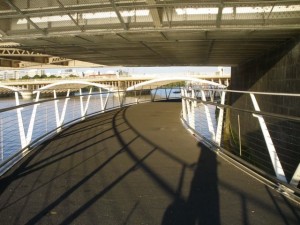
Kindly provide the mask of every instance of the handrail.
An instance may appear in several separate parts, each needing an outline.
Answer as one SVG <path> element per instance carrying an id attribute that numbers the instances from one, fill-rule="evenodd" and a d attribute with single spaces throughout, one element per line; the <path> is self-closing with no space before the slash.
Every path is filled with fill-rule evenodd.
<path id="1" fill-rule="evenodd" d="M 299 124 L 300 118 L 297 114 L 286 115 L 272 112 L 262 111 L 260 108 L 260 103 L 255 97 L 259 95 L 266 96 L 273 96 L 272 99 L 278 97 L 284 96 L 286 98 L 299 98 L 300 94 L 296 93 L 282 93 L 260 92 L 213 89 L 212 88 L 206 89 L 195 85 L 182 90 L 182 119 L 187 126 L 198 136 L 205 140 L 225 154 L 255 170 L 270 180 L 277 181 L 278 184 L 286 186 L 289 191 L 300 194 L 299 184 L 300 180 L 300 171 L 299 152 L 300 144 L 295 141 L 299 136 L 300 128 Z M 228 93 L 236 93 L 248 97 L 249 100 L 246 108 L 239 108 L 225 102 L 230 100 Z M 251 103 L 253 109 L 250 109 Z M 252 128 L 248 128 L 249 124 Z"/>
<path id="2" fill-rule="evenodd" d="M 0 110 L 0 175 L 4 173 L 36 146 L 45 140 L 51 137 L 67 127 L 86 118 L 118 108 L 124 107 L 135 104 L 174 98 L 169 94 L 165 94 L 164 88 L 160 88 L 160 95 L 157 90 L 154 95 L 149 88 L 137 91 L 101 91 L 92 93 L 90 88 L 89 94 L 80 92 L 79 94 L 70 96 L 68 91 L 65 97 L 57 97 L 54 90 L 54 98 L 51 99 L 39 100 L 38 95 L 34 102 L 19 104 L 19 98 L 16 99 L 16 106 L 11 106 Z M 176 97 L 181 98 L 180 95 Z M 148 93 L 147 95 L 142 93 Z"/>

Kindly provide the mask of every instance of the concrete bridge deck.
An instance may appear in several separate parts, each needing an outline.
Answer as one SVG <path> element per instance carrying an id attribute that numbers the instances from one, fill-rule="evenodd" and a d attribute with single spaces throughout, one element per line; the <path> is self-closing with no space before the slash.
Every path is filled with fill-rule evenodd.
<path id="1" fill-rule="evenodd" d="M 156 102 L 147 104 L 141 104 L 103 114 L 86 120 L 64 131 L 27 156 L 11 171 L 1 178 L 0 183 L 1 192 L 0 199 L 0 224 L 86 224 L 122 225 L 129 224 L 167 225 L 176 224 L 183 225 L 206 224 L 267 224 L 300 224 L 300 209 L 280 194 L 231 165 L 199 143 L 185 130 L 179 119 L 181 105 L 176 102 Z"/>

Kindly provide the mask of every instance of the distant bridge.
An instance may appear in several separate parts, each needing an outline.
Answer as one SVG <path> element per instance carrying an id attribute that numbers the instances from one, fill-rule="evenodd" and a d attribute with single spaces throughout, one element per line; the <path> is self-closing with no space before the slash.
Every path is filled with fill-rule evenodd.
<path id="1" fill-rule="evenodd" d="M 67 84 L 68 82 L 72 83 L 75 81 L 81 81 L 104 85 L 111 88 L 121 90 L 125 90 L 130 87 L 134 86 L 143 82 L 149 81 L 155 79 L 155 77 L 150 77 L 129 77 L 99 78 L 79 78 L 57 79 L 34 79 L 26 80 L 2 81 L 1 84 L 6 86 L 11 87 L 18 91 L 22 96 L 24 98 L 29 98 L 36 91 L 48 85 L 59 83 L 63 82 L 63 83 Z M 230 75 L 219 76 L 215 75 L 213 76 L 181 76 L 182 78 L 186 78 L 186 80 L 193 78 L 205 80 L 228 86 L 230 82 Z M 12 90 L 4 89 L 0 89 L 0 95 L 5 95 Z M 66 84 L 66 86 L 66 91 L 68 88 Z M 168 78 L 168 76 L 165 77 Z"/>

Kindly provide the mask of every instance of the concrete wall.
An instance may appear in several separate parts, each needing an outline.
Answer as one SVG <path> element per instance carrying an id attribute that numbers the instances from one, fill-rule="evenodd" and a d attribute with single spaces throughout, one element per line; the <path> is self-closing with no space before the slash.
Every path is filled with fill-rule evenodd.
<path id="1" fill-rule="evenodd" d="M 256 58 L 244 64 L 232 68 L 232 75 L 230 89 L 264 92 L 300 93 L 300 41 L 297 39 L 288 42 L 274 50 Z M 254 118 L 252 114 L 232 110 L 227 113 L 226 121 L 227 127 L 231 128 L 227 135 L 231 144 L 237 143 L 238 126 L 237 117 L 240 116 L 241 140 L 245 153 L 244 157 L 247 158 L 259 167 L 272 173 L 273 171 L 269 156 L 267 150 L 257 118 Z M 277 119 L 265 117 L 270 133 L 287 176 L 289 180 L 294 172 L 300 160 L 300 122 L 286 119 Z M 257 100 L 262 111 L 290 116 L 296 116 L 300 117 L 300 98 L 292 97 L 279 97 L 257 96 Z M 254 108 L 249 95 L 232 94 L 228 99 L 229 103 L 233 106 L 238 108 L 254 110 Z"/>

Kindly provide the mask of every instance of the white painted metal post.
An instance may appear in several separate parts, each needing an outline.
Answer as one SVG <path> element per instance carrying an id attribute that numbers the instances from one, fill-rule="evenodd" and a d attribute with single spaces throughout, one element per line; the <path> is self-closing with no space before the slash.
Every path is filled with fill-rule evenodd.
<path id="1" fill-rule="evenodd" d="M 219 108 L 219 112 L 217 128 L 216 135 L 216 142 L 219 146 L 221 145 L 222 131 L 223 124 L 224 118 L 223 120 L 224 114 L 224 109 L 221 105 L 221 107 L 217 107 Z M 224 90 L 221 95 L 221 100 L 220 104 L 223 105 L 225 104 L 225 96 L 226 92 Z"/>
<path id="2" fill-rule="evenodd" d="M 102 89 L 100 88 L 99 88 L 100 100 L 101 109 L 103 112 L 104 108 L 103 101 Z"/>
<path id="3" fill-rule="evenodd" d="M 80 95 L 80 104 L 81 116 L 82 118 L 84 113 L 83 98 L 82 94 L 82 90 L 80 87 L 79 91 Z"/>
<path id="4" fill-rule="evenodd" d="M 300 163 L 299 163 L 297 168 L 290 182 L 290 184 L 296 187 L 297 187 L 300 181 Z"/>
<path id="5" fill-rule="evenodd" d="M 21 112 L 23 108 L 17 108 L 17 113 L 18 125 L 20 137 L 21 145 L 22 148 L 25 148 L 27 145 L 25 132 L 24 127 L 22 116 L 22 113 Z M 15 92 L 15 96 L 16 106 L 19 106 L 20 105 L 18 92 Z"/>
<path id="6" fill-rule="evenodd" d="M 173 89 L 173 88 L 172 86 L 169 92 L 167 100 L 168 99 L 169 101 L 171 93 Z"/>
<path id="7" fill-rule="evenodd" d="M 89 91 L 88 97 L 86 102 L 84 107 L 83 100 L 83 96 L 81 96 L 80 101 L 81 99 L 81 107 L 82 105 L 81 110 L 81 114 L 82 120 L 84 120 L 87 113 L 87 112 L 89 105 L 91 95 L 92 91 L 92 86 Z M 82 92 L 80 93 L 82 94 Z"/>
<path id="8" fill-rule="evenodd" d="M 58 105 L 59 100 L 57 98 L 56 90 L 53 90 L 54 99 L 56 100 L 54 100 L 55 110 L 56 125 L 57 129 L 60 125 L 59 124 L 60 118 L 59 114 Z"/>
<path id="9" fill-rule="evenodd" d="M 187 122 L 187 113 L 186 106 L 185 91 L 182 87 L 181 91 L 182 99 L 182 113 L 184 121 Z"/>
<path id="10" fill-rule="evenodd" d="M 262 115 L 253 114 L 254 117 L 258 118 L 259 123 L 265 140 L 268 150 L 272 163 L 277 178 L 282 181 L 287 182 L 285 174 L 280 161 L 277 154 L 276 150 L 270 135 L 264 119 Z M 260 108 L 253 93 L 250 93 L 251 99 L 255 110 L 259 112 L 260 110 Z"/>
<path id="11" fill-rule="evenodd" d="M 70 98 L 69 97 L 70 93 L 70 89 L 68 89 L 64 104 L 61 116 L 60 115 L 59 126 L 62 126 L 65 116 L 68 102 Z"/>
<path id="12" fill-rule="evenodd" d="M 191 121 L 191 117 L 190 119 L 191 115 L 191 101 L 188 99 L 186 99 L 187 114 L 187 122 L 190 126 Z M 186 89 L 185 92 L 186 97 L 190 97 Z"/>
<path id="13" fill-rule="evenodd" d="M 110 94 L 110 90 L 108 90 L 107 93 L 104 105 L 104 109 L 103 109 L 105 112 L 108 102 L 108 101 Z"/>
<path id="14" fill-rule="evenodd" d="M 39 104 L 34 104 L 32 112 L 30 121 L 29 126 L 27 132 L 26 139 L 27 145 L 29 144 L 32 138 L 33 131 L 35 119 L 36 115 L 37 107 Z M 38 102 L 39 100 L 40 95 L 40 91 L 38 91 L 36 96 L 35 102 Z"/>
<path id="15" fill-rule="evenodd" d="M 154 93 L 152 101 L 154 101 L 156 96 L 157 90 L 157 88 L 156 88 Z"/>
<path id="16" fill-rule="evenodd" d="M 240 156 L 242 156 L 242 152 L 241 141 L 241 135 L 240 122 L 240 118 L 238 113 L 238 130 L 239 140 L 239 144 Z"/>
<path id="17" fill-rule="evenodd" d="M 211 117 L 208 106 L 205 104 L 203 104 L 204 106 L 206 117 L 208 125 L 208 128 L 211 135 L 212 140 L 216 141 L 214 128 L 213 126 Z M 204 90 L 201 90 L 202 101 L 206 102 L 206 98 Z"/>

